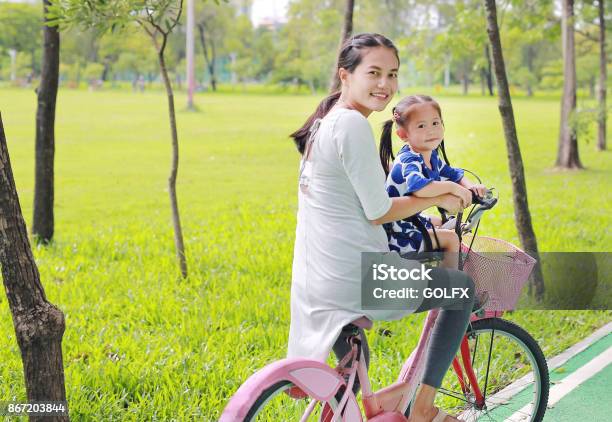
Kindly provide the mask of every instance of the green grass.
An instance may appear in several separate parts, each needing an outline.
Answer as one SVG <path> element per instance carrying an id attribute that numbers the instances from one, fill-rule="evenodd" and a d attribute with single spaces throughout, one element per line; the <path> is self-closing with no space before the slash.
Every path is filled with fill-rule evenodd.
<path id="1" fill-rule="evenodd" d="M 178 188 L 190 274 L 189 280 L 181 281 L 174 254 L 166 181 L 170 162 L 170 144 L 165 97 L 160 93 L 60 91 L 56 127 L 56 237 L 52 246 L 34 250 L 48 298 L 65 312 L 67 327 L 63 342 L 68 400 L 74 420 L 216 419 L 231 394 L 255 370 L 284 355 L 289 323 L 289 296 L 296 207 L 297 154 L 287 136 L 313 110 L 318 98 L 310 96 L 211 94 L 197 96 L 198 113 L 184 111 L 185 96 L 177 96 L 181 158 Z M 555 158 L 559 116 L 557 100 L 515 100 L 518 130 L 526 171 L 531 212 L 541 251 L 609 251 L 610 238 L 608 227 L 612 171 L 610 152 L 596 153 L 593 145 L 580 144 L 582 161 L 588 169 L 582 172 L 559 172 L 550 170 Z M 500 204 L 481 224 L 480 233 L 518 243 L 514 221 L 504 142 L 495 100 L 487 98 L 440 97 L 447 130 L 447 149 L 452 162 L 477 172 L 487 184 L 499 190 Z M 0 105 L 23 212 L 29 225 L 32 215 L 35 95 L 31 90 L 4 89 L 0 91 Z M 507 316 L 533 333 L 549 358 L 590 333 L 612 318 L 611 312 L 520 312 Z M 369 335 L 373 358 L 372 375 L 375 389 L 393 380 L 410 350 L 415 346 L 422 315 L 394 322 L 382 322 L 376 325 L 391 330 L 393 336 Z M 25 397 L 20 357 L 5 296 L 0 297 L 0 400 L 23 401 Z M 371 119 L 375 132 L 386 115 L 376 114 Z"/>

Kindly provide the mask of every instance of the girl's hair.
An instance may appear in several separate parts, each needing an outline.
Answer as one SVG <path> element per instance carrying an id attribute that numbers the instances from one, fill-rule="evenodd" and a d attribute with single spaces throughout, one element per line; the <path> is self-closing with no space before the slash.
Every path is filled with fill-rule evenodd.
<path id="1" fill-rule="evenodd" d="M 352 36 L 344 42 L 339 52 L 337 62 L 337 67 L 336 71 L 342 68 L 346 69 L 349 73 L 353 73 L 357 66 L 362 62 L 363 50 L 370 48 L 383 47 L 391 49 L 394 53 L 399 63 L 399 58 L 398 51 L 393 42 L 381 34 L 373 33 L 363 33 Z M 319 119 L 324 117 L 339 99 L 341 92 L 339 91 L 333 93 L 321 101 L 314 113 L 308 118 L 301 128 L 292 133 L 290 136 L 294 141 L 300 154 L 304 154 L 305 149 L 309 134 L 310 129 L 315 120 Z"/>
<path id="2" fill-rule="evenodd" d="M 386 175 L 388 175 L 390 163 L 395 159 L 392 149 L 392 131 L 394 121 L 400 127 L 404 127 L 408 123 L 412 106 L 419 104 L 430 104 L 438 113 L 443 124 L 442 114 L 440 106 L 432 97 L 425 95 L 412 95 L 404 98 L 392 109 L 393 118 L 384 122 L 382 134 L 380 140 L 380 160 Z M 446 163 L 450 165 L 446 156 L 444 145 L 444 141 L 442 141 L 439 147 Z"/>

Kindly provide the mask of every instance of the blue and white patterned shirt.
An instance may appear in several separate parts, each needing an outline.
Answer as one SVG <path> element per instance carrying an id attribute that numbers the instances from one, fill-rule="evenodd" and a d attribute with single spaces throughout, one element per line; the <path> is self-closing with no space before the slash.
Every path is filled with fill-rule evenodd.
<path id="1" fill-rule="evenodd" d="M 423 155 L 413 152 L 406 143 L 400 150 L 392 166 L 386 181 L 386 187 L 388 194 L 391 198 L 412 195 L 412 193 L 421 189 L 433 181 L 452 181 L 457 183 L 464 177 L 464 171 L 450 166 L 440 159 L 436 151 L 432 151 L 431 160 L 431 169 L 424 163 Z M 420 250 L 424 237 L 415 225 L 408 218 L 391 223 L 391 228 L 388 232 L 389 248 L 402 254 Z M 426 229 L 432 229 L 431 220 L 420 213 L 416 215 Z"/>

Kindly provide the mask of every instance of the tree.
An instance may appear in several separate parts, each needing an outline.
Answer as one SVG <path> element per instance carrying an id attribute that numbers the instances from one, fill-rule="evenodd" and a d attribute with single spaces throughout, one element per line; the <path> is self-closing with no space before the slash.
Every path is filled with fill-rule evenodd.
<path id="1" fill-rule="evenodd" d="M 598 135 L 597 148 L 600 150 L 606 150 L 606 131 L 607 109 L 606 104 L 607 68 L 606 46 L 605 35 L 606 27 L 604 17 L 604 0 L 598 0 L 598 12 L 599 34 L 599 40 L 600 56 L 599 67 L 598 107 Z"/>
<path id="2" fill-rule="evenodd" d="M 41 79 L 38 91 L 38 103 L 36 119 L 35 170 L 34 207 L 32 233 L 38 242 L 45 244 L 51 241 L 54 231 L 54 169 L 55 135 L 54 130 L 56 103 L 59 80 L 60 35 L 57 26 L 50 26 L 46 13 L 52 1 L 43 0 L 43 9 L 45 13 L 43 31 L 43 53 Z"/>
<path id="3" fill-rule="evenodd" d="M 188 95 L 187 108 L 189 110 L 195 110 L 193 98 L 195 87 L 195 71 L 194 48 L 194 33 L 195 17 L 194 15 L 195 11 L 194 0 L 187 0 L 187 14 L 186 37 L 186 68 L 187 90 Z"/>
<path id="4" fill-rule="evenodd" d="M 341 49 L 345 41 L 351 36 L 353 29 L 353 22 L 354 0 L 346 0 L 345 11 L 343 23 L 342 31 L 339 44 L 339 50 Z M 340 88 L 340 81 L 336 63 L 332 70 L 332 75 L 330 79 L 329 88 L 329 92 L 337 92 Z"/>
<path id="5" fill-rule="evenodd" d="M 32 4 L 0 3 L 0 39 L 0 50 L 4 48 L 10 51 L 13 58 L 11 65 L 11 80 L 15 80 L 18 71 L 16 65 L 17 52 L 26 54 L 30 56 L 29 70 L 27 74 L 31 75 L 37 73 L 39 68 L 36 58 L 40 45 L 41 21 L 42 15 L 40 9 Z"/>
<path id="6" fill-rule="evenodd" d="M 558 20 L 553 13 L 553 5 L 551 0 L 512 0 L 504 15 L 502 33 L 504 45 L 507 46 L 504 50 L 507 69 L 512 82 L 516 83 L 523 87 L 530 98 L 532 96 L 540 78 L 542 65 L 551 57 L 558 57 L 560 53 L 556 44 L 559 37 Z"/>
<path id="7" fill-rule="evenodd" d="M 199 2 L 196 6 L 196 25 L 209 77 L 210 89 L 216 92 L 217 84 L 216 63 L 217 59 L 223 51 L 228 36 L 236 30 L 235 21 L 232 23 L 234 13 L 234 9 L 229 5 L 215 1 L 216 2 Z M 240 40 L 241 43 L 247 40 Z M 257 40 L 251 40 L 253 43 Z M 232 31 L 228 30 L 232 27 Z"/>
<path id="8" fill-rule="evenodd" d="M 581 169 L 582 165 L 579 159 L 577 133 L 573 123 L 576 113 L 576 68 L 574 28 L 574 0 L 562 0 L 563 9 L 562 14 L 562 39 L 563 51 L 564 73 L 563 94 L 561 102 L 561 111 L 560 128 L 556 166 L 561 168 L 574 169 Z"/>
<path id="9" fill-rule="evenodd" d="M 277 78 L 288 69 L 282 67 L 275 69 L 275 62 L 280 46 L 285 41 L 278 41 L 276 31 L 266 26 L 261 26 L 255 29 L 248 16 L 244 15 L 235 16 L 232 26 L 232 31 L 227 31 L 224 36 L 223 48 L 234 58 L 231 68 L 240 81 L 251 80 L 266 81 L 272 72 L 276 72 L 277 82 L 284 77 Z"/>
<path id="10" fill-rule="evenodd" d="M 150 41 L 147 35 L 137 27 L 126 28 L 119 34 L 106 33 L 99 41 L 99 56 L 109 70 L 114 74 L 113 78 L 122 77 L 129 77 L 133 82 L 138 80 L 139 76 L 144 76 L 157 73 L 158 69 L 158 62 L 156 57 L 150 53 Z"/>
<path id="11" fill-rule="evenodd" d="M 279 39 L 279 53 L 275 58 L 276 62 L 272 81 L 284 83 L 307 84 L 313 92 L 321 88 L 327 88 L 329 83 L 330 71 L 336 60 L 338 40 L 336 33 L 337 29 L 342 23 L 342 13 L 344 2 L 324 0 L 290 2 L 288 9 L 288 21 L 281 31 Z"/>
<path id="12" fill-rule="evenodd" d="M 492 51 L 493 65 L 497 83 L 499 102 L 499 109 L 503 125 L 509 164 L 509 167 L 513 190 L 513 198 L 515 221 L 522 247 L 536 258 L 537 262 L 532 275 L 532 281 L 535 287 L 535 295 L 538 300 L 543 299 L 544 284 L 535 232 L 532 225 L 530 212 L 528 207 L 527 192 L 522 159 L 516 130 L 512 104 L 510 95 L 498 26 L 495 0 L 485 0 L 485 4 L 487 24 L 487 31 Z"/>
<path id="13" fill-rule="evenodd" d="M 486 58 L 483 53 L 485 49 L 485 36 L 482 30 L 483 20 L 481 3 L 471 0 L 457 3 L 452 14 L 447 11 L 437 11 L 444 21 L 444 28 L 439 35 L 435 37 L 435 50 L 439 52 L 439 57 L 447 57 L 451 61 L 448 65 L 455 69 L 457 79 L 461 80 L 463 95 L 468 93 L 472 73 L 474 69 L 481 69 L 486 67 Z"/>
<path id="14" fill-rule="evenodd" d="M 197 24 L 198 31 L 203 53 L 210 78 L 210 86 L 212 91 L 216 91 L 216 87 L 217 83 L 215 71 L 216 51 L 216 46 L 214 37 L 205 35 L 213 31 L 207 28 L 207 24 L 206 20 L 202 19 Z"/>
<path id="15" fill-rule="evenodd" d="M 56 23 L 70 26 L 79 25 L 97 29 L 102 32 L 123 29 L 134 24 L 139 25 L 150 38 L 156 51 L 159 67 L 167 94 L 170 129 L 171 129 L 172 158 L 168 186 L 174 232 L 175 249 L 182 277 L 187 278 L 187 267 L 182 230 L 176 188 L 179 159 L 179 148 L 173 90 L 168 73 L 165 54 L 168 38 L 180 20 L 183 8 L 183 0 L 92 0 L 85 3 L 79 0 L 59 0 L 54 3 L 51 13 Z"/>
<path id="16" fill-rule="evenodd" d="M 492 72 L 491 65 L 492 67 L 490 52 L 489 43 L 485 44 L 484 54 L 485 56 L 486 66 L 483 66 L 482 69 L 483 76 L 486 81 L 486 86 L 490 97 L 494 95 L 493 86 L 493 81 Z M 484 94 L 484 88 L 483 90 L 483 96 Z"/>
<path id="17" fill-rule="evenodd" d="M 40 401 L 66 403 L 63 362 L 61 342 L 65 328 L 64 314 L 46 299 L 35 260 L 32 254 L 12 172 L 2 120 L 0 115 L 0 223 L 0 260 L 4 285 L 22 358 L 27 397 L 29 402 Z M 51 418 L 57 421 L 68 421 L 67 414 Z M 49 420 L 49 417 L 31 416 L 30 421 Z"/>

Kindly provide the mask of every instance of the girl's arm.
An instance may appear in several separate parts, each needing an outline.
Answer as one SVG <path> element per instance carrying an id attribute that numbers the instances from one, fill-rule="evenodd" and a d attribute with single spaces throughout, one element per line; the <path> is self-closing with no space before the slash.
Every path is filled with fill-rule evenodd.
<path id="1" fill-rule="evenodd" d="M 392 198 L 392 205 L 385 215 L 375 220 L 371 220 L 372 224 L 378 225 L 403 219 L 418 213 L 433 206 L 438 206 L 452 213 L 456 213 L 469 205 L 469 203 L 464 204 L 460 198 L 451 194 L 445 194 L 440 196 L 425 198 L 421 198 L 413 196 L 405 196 Z"/>

